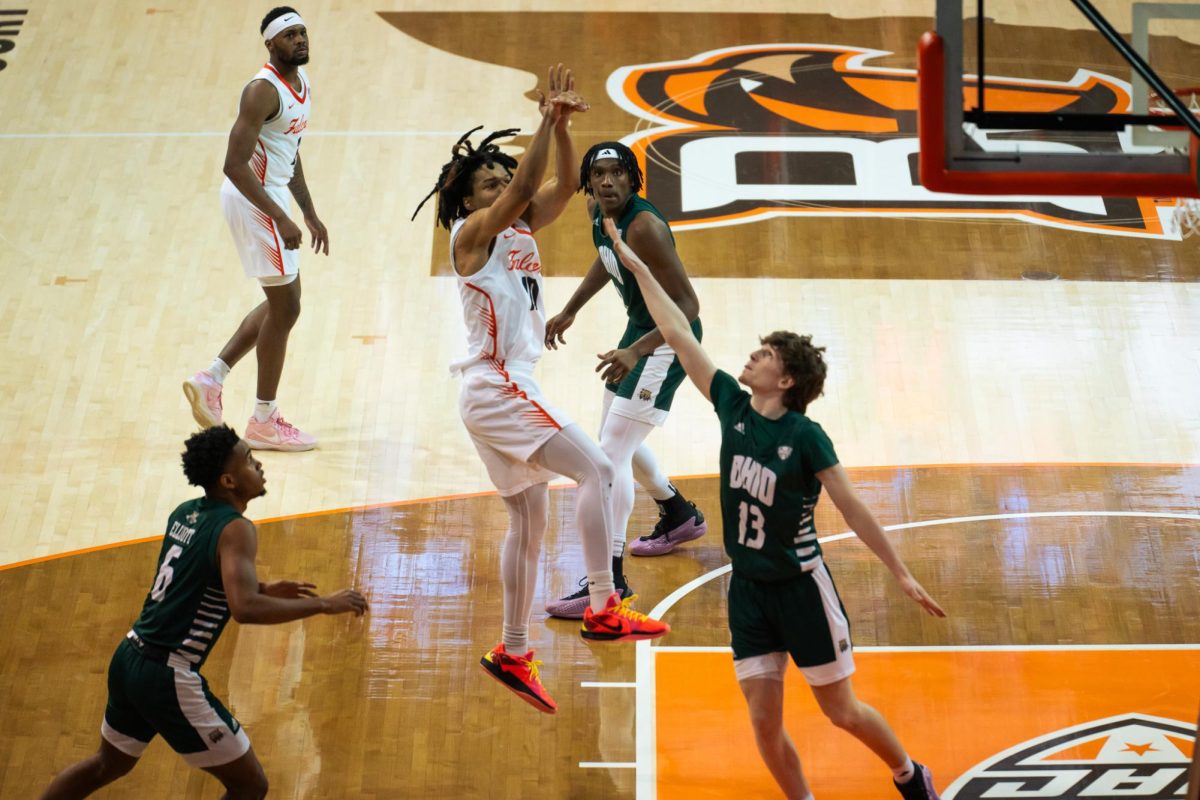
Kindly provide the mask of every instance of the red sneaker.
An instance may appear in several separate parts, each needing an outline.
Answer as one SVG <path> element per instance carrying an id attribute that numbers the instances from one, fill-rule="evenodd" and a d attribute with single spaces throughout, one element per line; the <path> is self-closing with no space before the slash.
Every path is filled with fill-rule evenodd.
<path id="1" fill-rule="evenodd" d="M 582 638 L 589 641 L 607 642 L 612 641 L 654 639 L 667 634 L 670 630 L 670 625 L 651 618 L 633 609 L 630 604 L 636 599 L 636 595 L 621 599 L 620 593 L 614 592 L 608 599 L 604 610 L 600 612 L 593 612 L 590 607 L 585 610 L 581 632 Z"/>
<path id="2" fill-rule="evenodd" d="M 540 711 L 550 714 L 556 713 L 557 705 L 550 697 L 540 681 L 539 670 L 542 662 L 533 660 L 534 651 L 530 650 L 522 657 L 508 654 L 502 643 L 480 659 L 481 668 L 522 699 Z"/>

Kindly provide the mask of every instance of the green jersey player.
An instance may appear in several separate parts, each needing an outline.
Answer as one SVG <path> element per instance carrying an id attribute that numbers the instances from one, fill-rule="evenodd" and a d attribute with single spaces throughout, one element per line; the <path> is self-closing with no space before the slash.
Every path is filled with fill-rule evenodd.
<path id="1" fill-rule="evenodd" d="M 556 349 L 565 342 L 564 334 L 584 305 L 610 281 L 620 296 L 626 312 L 626 325 L 616 348 L 600 355 L 596 370 L 605 382 L 599 445 L 612 462 L 615 472 L 612 491 L 613 532 L 612 563 L 615 584 L 623 596 L 633 595 L 622 570 L 628 523 L 634 504 L 634 479 L 652 496 L 659 508 L 659 520 L 651 534 L 633 540 L 629 552 L 639 556 L 665 555 L 684 543 L 701 538 L 708 528 L 703 513 L 671 484 L 645 440 L 654 427 L 664 425 L 684 372 L 672 349 L 656 329 L 636 281 L 621 262 L 600 222 L 605 216 L 616 219 L 620 238 L 635 247 L 670 297 L 687 315 L 697 339 L 702 337 L 698 300 L 679 255 L 667 220 L 653 204 L 638 194 L 644 180 L 635 153 L 619 141 L 597 143 L 585 153 L 580 169 L 580 187 L 587 195 L 588 221 L 597 255 L 590 269 L 561 312 L 546 322 L 546 347 Z M 562 618 L 580 618 L 587 603 L 586 581 L 580 581 L 581 591 L 547 603 L 546 612 Z"/>
<path id="2" fill-rule="evenodd" d="M 204 488 L 205 496 L 182 503 L 168 519 L 151 587 L 139 616 L 117 647 L 108 669 L 108 700 L 101 727 L 100 750 L 60 773 L 41 797 L 45 800 L 85 797 L 131 771 L 154 736 L 159 735 L 190 765 L 207 771 L 222 782 L 231 798 L 260 798 L 266 795 L 267 779 L 243 728 L 210 689 L 199 671 L 231 617 L 243 624 L 277 624 L 320 614 L 363 613 L 368 609 L 362 594 L 350 589 L 319 598 L 312 583 L 286 581 L 259 583 L 256 574 L 257 531 L 243 515 L 250 500 L 265 494 L 265 477 L 247 442 L 224 424 L 192 435 L 184 445 L 183 470 L 190 483 Z"/>
<path id="3" fill-rule="evenodd" d="M 721 424 L 720 487 L 725 548 L 733 563 L 728 603 L 735 671 L 748 705 L 760 754 L 788 799 L 812 800 L 796 750 L 782 725 L 783 677 L 789 657 L 800 668 L 822 710 L 834 724 L 860 739 L 892 769 L 896 786 L 906 800 L 938 798 L 929 769 L 911 760 L 885 718 L 855 696 L 851 684 L 854 662 L 848 622 L 819 545 L 812 514 L 823 487 L 859 537 L 889 568 L 905 592 L 934 617 L 946 615 L 911 574 L 868 508 L 860 501 L 825 432 L 804 413 L 822 391 L 826 371 L 821 348 L 813 347 L 809 337 L 780 331 L 763 338 L 737 379 L 713 366 L 683 314 L 634 251 L 616 235 L 615 221 L 606 217 L 605 226 L 623 263 L 635 276 L 654 321 L 695 385 L 713 404 Z"/>

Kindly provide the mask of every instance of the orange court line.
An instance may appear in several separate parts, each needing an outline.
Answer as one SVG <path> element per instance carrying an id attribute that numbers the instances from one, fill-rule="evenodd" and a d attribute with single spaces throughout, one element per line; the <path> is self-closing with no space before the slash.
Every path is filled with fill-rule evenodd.
<path id="1" fill-rule="evenodd" d="M 965 462 L 898 465 L 855 466 L 846 468 L 849 473 L 888 469 L 907 469 L 1001 467 L 1111 467 L 1200 468 L 1200 464 L 1156 462 Z M 265 524 L 339 514 L 465 499 L 496 495 L 495 489 L 477 492 L 445 495 L 318 510 L 255 520 L 255 524 Z M 161 534 L 83 548 L 0 565 L 0 572 L 54 560 L 126 546 L 141 544 L 161 539 Z M 717 473 L 672 476 L 671 480 L 694 480 L 717 478 Z M 574 488 L 574 483 L 551 485 L 550 490 Z"/>

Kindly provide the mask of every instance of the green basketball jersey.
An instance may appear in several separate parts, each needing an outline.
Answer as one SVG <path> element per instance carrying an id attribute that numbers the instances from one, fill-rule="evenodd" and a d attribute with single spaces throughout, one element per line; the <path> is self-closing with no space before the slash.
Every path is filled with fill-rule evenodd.
<path id="1" fill-rule="evenodd" d="M 716 371 L 709 392 L 720 422 L 722 437 L 720 456 L 720 491 L 725 547 L 735 573 L 750 580 L 770 582 L 793 578 L 818 566 L 821 554 L 813 513 L 822 487 L 815 474 L 839 463 L 831 441 L 819 425 L 802 414 L 790 411 L 776 421 L 758 414 L 751 406 L 751 397 L 730 374 Z"/>
<path id="2" fill-rule="evenodd" d="M 230 617 L 217 558 L 217 547 L 220 535 L 227 524 L 242 516 L 228 503 L 200 498 L 181 503 L 169 517 L 159 556 L 156 577 L 133 629 L 147 643 L 173 651 L 199 669 L 211 651 Z"/>
<path id="3" fill-rule="evenodd" d="M 593 241 L 613 284 L 620 294 L 628 315 L 631 328 L 641 329 L 643 334 L 657 327 L 646 306 L 635 276 L 624 265 L 612 247 L 613 243 L 603 230 L 603 212 L 597 203 L 593 217 Z M 622 239 L 627 241 L 627 229 L 637 215 L 644 211 L 655 215 L 666 223 L 666 218 L 652 203 L 637 195 L 632 195 L 617 223 Z"/>

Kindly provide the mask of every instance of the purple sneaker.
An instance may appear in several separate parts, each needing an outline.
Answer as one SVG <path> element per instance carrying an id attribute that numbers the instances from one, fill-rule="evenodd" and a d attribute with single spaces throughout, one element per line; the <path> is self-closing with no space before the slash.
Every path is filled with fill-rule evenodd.
<path id="1" fill-rule="evenodd" d="M 927 767 L 914 761 L 914 775 L 910 780 L 902 784 L 894 782 L 897 789 L 905 800 L 940 800 L 940 797 L 934 787 L 931 772 Z"/>
<path id="2" fill-rule="evenodd" d="M 572 594 L 559 599 L 548 602 L 545 607 L 546 612 L 551 616 L 565 619 L 583 620 L 585 611 L 590 607 L 590 595 L 587 585 L 587 578 L 583 577 L 579 582 L 581 589 Z M 632 591 L 627 585 L 617 589 L 622 600 L 633 595 Z"/>
<path id="3" fill-rule="evenodd" d="M 703 514 L 690 500 L 687 504 L 688 512 L 668 520 L 665 512 L 660 512 L 659 520 L 651 534 L 640 538 L 631 543 L 629 548 L 631 555 L 642 556 L 655 556 L 669 554 L 679 545 L 699 538 L 707 532 L 707 526 Z"/>

